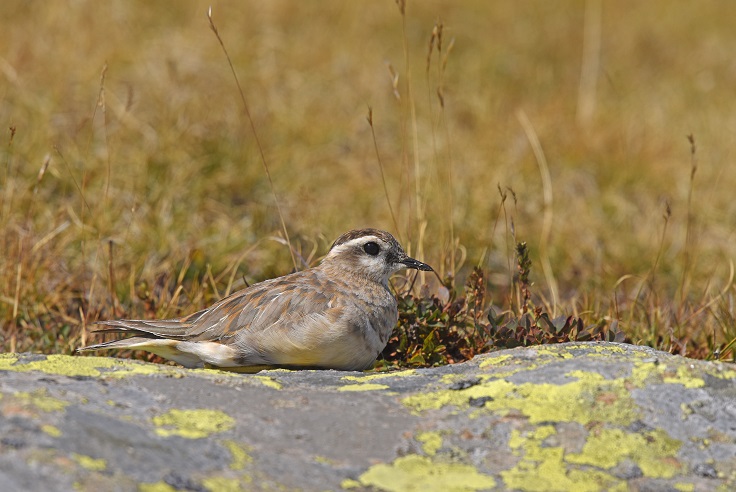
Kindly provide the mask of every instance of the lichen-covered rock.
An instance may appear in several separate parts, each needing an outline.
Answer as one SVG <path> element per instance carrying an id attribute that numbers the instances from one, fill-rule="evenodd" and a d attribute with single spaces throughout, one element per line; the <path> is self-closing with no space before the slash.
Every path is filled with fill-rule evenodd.
<path id="1" fill-rule="evenodd" d="M 0 354 L 0 483 L 3 491 L 54 490 L 128 490 L 151 491 L 192 490 L 376 490 L 397 491 L 458 490 L 590 491 L 607 490 L 736 490 L 736 368 L 730 365 L 691 360 L 636 346 L 605 343 L 576 343 L 498 351 L 455 366 L 385 373 L 349 373 L 333 371 L 268 371 L 253 375 L 178 368 L 109 358 Z"/>

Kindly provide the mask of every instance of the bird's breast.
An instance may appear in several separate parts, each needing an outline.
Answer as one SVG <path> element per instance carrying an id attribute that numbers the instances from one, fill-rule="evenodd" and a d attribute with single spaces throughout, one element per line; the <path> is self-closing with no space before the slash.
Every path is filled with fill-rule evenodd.
<path id="1" fill-rule="evenodd" d="M 363 343 L 367 350 L 375 355 L 384 349 L 390 335 L 398 320 L 398 312 L 396 300 L 386 289 L 378 285 L 369 289 L 362 289 L 349 295 L 343 308 L 344 312 L 343 320 L 346 328 L 353 337 L 357 338 Z"/>

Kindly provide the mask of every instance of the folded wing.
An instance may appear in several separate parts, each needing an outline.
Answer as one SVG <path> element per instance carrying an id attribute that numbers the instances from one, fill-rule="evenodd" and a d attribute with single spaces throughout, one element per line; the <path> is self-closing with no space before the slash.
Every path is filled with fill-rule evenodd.
<path id="1" fill-rule="evenodd" d="M 334 366 L 331 361 L 338 358 L 337 364 L 356 359 L 352 354 L 333 354 L 336 339 L 345 334 L 340 328 L 340 310 L 326 293 L 341 288 L 315 268 L 259 283 L 223 299 L 209 308 L 181 318 L 162 320 L 116 320 L 99 322 L 106 327 L 95 333 L 124 333 L 132 337 L 84 347 L 80 350 L 123 349 L 147 350 L 190 367 L 200 366 L 204 363 L 222 367 L 261 365 Z"/>

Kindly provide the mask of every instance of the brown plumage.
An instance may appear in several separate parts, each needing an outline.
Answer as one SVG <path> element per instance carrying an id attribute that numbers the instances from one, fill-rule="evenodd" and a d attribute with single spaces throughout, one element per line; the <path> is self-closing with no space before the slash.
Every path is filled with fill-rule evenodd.
<path id="1" fill-rule="evenodd" d="M 83 347 L 78 350 L 131 349 L 146 350 L 189 367 L 211 366 L 236 370 L 256 370 L 266 367 L 307 367 L 360 370 L 370 367 L 385 346 L 398 318 L 396 301 L 388 286 L 388 278 L 403 267 L 431 271 L 428 265 L 408 257 L 392 235 L 375 228 L 349 231 L 338 238 L 319 266 L 259 283 L 232 294 L 206 309 L 184 317 L 165 320 L 116 320 L 99 322 L 107 327 L 94 333 L 125 333 L 133 337 Z"/>

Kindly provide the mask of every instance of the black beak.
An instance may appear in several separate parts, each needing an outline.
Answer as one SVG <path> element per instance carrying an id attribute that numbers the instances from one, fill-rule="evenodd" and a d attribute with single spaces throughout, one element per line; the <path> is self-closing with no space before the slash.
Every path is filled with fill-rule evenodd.
<path id="1" fill-rule="evenodd" d="M 412 258 L 407 257 L 398 261 L 406 266 L 407 268 L 420 270 L 425 271 L 433 271 L 432 267 L 426 264 Z"/>

